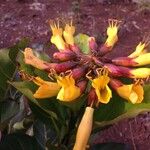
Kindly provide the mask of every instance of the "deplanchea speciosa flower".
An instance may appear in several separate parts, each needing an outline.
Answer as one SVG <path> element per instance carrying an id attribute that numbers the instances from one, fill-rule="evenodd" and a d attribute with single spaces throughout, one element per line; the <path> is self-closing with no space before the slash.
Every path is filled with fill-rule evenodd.
<path id="1" fill-rule="evenodd" d="M 112 87 L 118 94 L 118 95 L 132 103 L 141 103 L 143 99 L 144 93 L 142 89 L 143 84 L 136 83 L 132 83 L 129 85 L 125 85 L 118 80 L 118 78 L 123 77 L 132 79 L 133 81 L 141 79 L 144 80 L 149 78 L 150 74 L 150 69 L 148 65 L 150 64 L 150 53 L 148 52 L 149 38 L 145 39 L 138 44 L 133 52 L 129 55 L 125 57 L 121 57 L 110 59 L 106 54 L 112 51 L 115 44 L 119 41 L 118 34 L 119 28 L 121 25 L 120 21 L 111 18 L 108 22 L 107 33 L 107 37 L 105 42 L 101 45 L 97 44 L 95 37 L 89 37 L 88 41 L 89 49 L 89 53 L 85 54 L 74 41 L 75 27 L 72 20 L 63 27 L 60 27 L 61 23 L 60 21 L 50 21 L 50 27 L 52 31 L 52 36 L 50 40 L 56 47 L 59 50 L 53 53 L 53 62 L 47 62 L 37 57 L 34 52 L 31 48 L 26 48 L 24 51 L 24 62 L 27 64 L 44 71 L 48 72 L 50 80 L 46 81 L 39 77 L 34 77 L 30 79 L 39 87 L 34 94 L 35 98 L 41 99 L 55 96 L 57 100 L 70 102 L 77 99 L 83 94 L 90 94 L 97 99 L 97 103 L 108 104 L 112 97 Z M 126 95 L 122 95 L 125 93 L 122 91 L 126 91 L 129 93 Z M 23 79 L 28 75 L 22 75 Z M 90 86 L 88 86 L 88 91 L 86 88 L 90 82 Z M 118 83 L 116 88 L 115 83 Z"/>
<path id="2" fill-rule="evenodd" d="M 112 89 L 121 97 L 131 103 L 134 104 L 142 103 L 144 96 L 144 92 L 143 87 L 144 81 L 148 79 L 150 75 L 150 53 L 148 52 L 149 38 L 139 43 L 133 52 L 129 55 L 125 57 L 121 57 L 110 59 L 106 54 L 112 51 L 114 46 L 119 40 L 118 35 L 119 27 L 121 26 L 120 21 L 111 18 L 108 22 L 109 24 L 107 28 L 107 37 L 105 42 L 101 45 L 97 44 L 95 37 L 89 37 L 87 42 L 89 47 L 89 53 L 87 54 L 83 53 L 84 50 L 80 49 L 78 45 L 74 43 L 75 27 L 73 24 L 72 20 L 63 27 L 60 27 L 60 21 L 50 21 L 50 27 L 52 31 L 52 35 L 50 40 L 52 44 L 54 44 L 58 50 L 53 55 L 53 62 L 47 62 L 43 60 L 36 56 L 31 48 L 26 48 L 23 53 L 24 55 L 24 60 L 25 64 L 31 65 L 32 67 L 37 68 L 43 71 L 48 73 L 49 80 L 45 80 L 38 76 L 33 76 L 29 75 L 23 70 L 20 71 L 20 74 L 23 80 L 28 80 L 38 86 L 33 94 L 34 98 L 41 99 L 53 97 L 60 101 L 67 102 L 71 102 L 79 99 L 83 94 L 88 95 L 86 103 L 87 103 L 83 117 L 78 127 L 77 133 L 76 140 L 73 150 L 85 150 L 88 144 L 88 141 L 92 128 L 93 117 L 94 109 L 103 103 L 105 105 L 111 101 L 112 95 Z M 123 84 L 119 79 L 120 77 L 125 78 L 130 78 L 133 82 L 129 84 Z"/>
<path id="3" fill-rule="evenodd" d="M 141 103 L 144 97 L 143 94 L 144 96 L 144 92 L 141 81 L 139 80 L 138 79 L 135 83 L 131 84 L 124 84 L 120 81 L 116 79 L 111 79 L 110 84 L 113 89 L 118 93 L 118 95 L 134 104 L 137 103 Z"/>

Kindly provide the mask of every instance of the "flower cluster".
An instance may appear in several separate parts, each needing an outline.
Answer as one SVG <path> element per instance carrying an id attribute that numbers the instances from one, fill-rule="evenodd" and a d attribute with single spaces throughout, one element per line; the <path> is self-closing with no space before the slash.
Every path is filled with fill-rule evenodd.
<path id="1" fill-rule="evenodd" d="M 119 96 L 129 101 L 134 104 L 142 102 L 144 95 L 144 91 L 142 86 L 143 80 L 148 78 L 150 75 L 150 67 L 138 67 L 150 64 L 150 53 L 147 52 L 148 40 L 141 41 L 137 46 L 132 54 L 126 57 L 121 57 L 110 60 L 105 59 L 105 54 L 110 53 L 118 40 L 118 34 L 120 23 L 118 20 L 111 19 L 109 21 L 109 25 L 107 29 L 107 38 L 104 44 L 99 46 L 96 42 L 94 37 L 89 37 L 88 43 L 89 43 L 90 52 L 88 54 L 84 54 L 77 44 L 75 44 L 74 39 L 75 28 L 72 24 L 72 21 L 64 26 L 64 30 L 59 26 L 59 22 L 50 22 L 50 26 L 52 31 L 51 43 L 53 43 L 59 51 L 53 54 L 54 62 L 50 63 L 40 59 L 36 57 L 31 48 L 26 48 L 24 51 L 24 59 L 25 63 L 44 71 L 48 71 L 50 79 L 53 79 L 53 81 L 45 81 L 39 77 L 33 77 L 32 80 L 35 84 L 39 86 L 38 90 L 34 93 L 34 97 L 39 99 L 51 97 L 56 96 L 58 100 L 63 101 L 69 102 L 77 99 L 83 94 L 88 91 L 88 103 L 102 103 L 107 104 L 110 100 L 112 96 L 112 89 L 116 91 Z M 119 79 L 120 77 L 129 78 L 133 81 L 132 84 L 125 84 Z M 87 82 L 90 87 L 90 89 L 88 85 L 88 90 L 85 90 L 87 86 Z"/>

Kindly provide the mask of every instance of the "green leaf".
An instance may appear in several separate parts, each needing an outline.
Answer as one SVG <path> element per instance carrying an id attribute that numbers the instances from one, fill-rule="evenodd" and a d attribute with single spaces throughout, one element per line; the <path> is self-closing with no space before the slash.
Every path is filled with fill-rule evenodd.
<path id="1" fill-rule="evenodd" d="M 25 134 L 17 133 L 13 134 L 11 134 L 7 135 L 4 139 L 2 139 L 0 147 L 1 150 L 42 150 L 40 146 L 34 137 L 29 136 Z"/>
<path id="2" fill-rule="evenodd" d="M 129 147 L 127 145 L 120 143 L 101 143 L 103 144 L 98 144 L 91 146 L 90 150 L 129 150 Z"/>
<path id="3" fill-rule="evenodd" d="M 89 52 L 90 51 L 88 42 L 89 36 L 85 34 L 79 34 L 74 37 L 75 43 L 76 44 L 78 45 L 81 50 L 84 54 L 88 54 Z"/>
<path id="4" fill-rule="evenodd" d="M 113 93 L 113 97 L 109 103 L 107 104 L 101 104 L 97 110 L 95 110 L 94 118 L 95 122 L 95 127 L 101 127 L 115 123 L 123 119 L 128 118 L 134 117 L 140 113 L 147 112 L 145 111 L 150 111 L 150 83 L 149 85 L 145 85 L 144 88 L 145 93 L 143 102 L 140 104 L 133 104 L 129 102 L 128 102 L 120 97 L 114 92 Z"/>
<path id="5" fill-rule="evenodd" d="M 17 113 L 19 109 L 19 105 L 16 101 L 12 99 L 9 99 L 6 101 L 1 102 L 0 108 L 1 112 L 1 121 L 0 119 L 1 124 L 1 126 L 3 122 L 7 121 Z"/>
<path id="6" fill-rule="evenodd" d="M 56 99 L 54 102 L 54 99 L 48 99 L 36 100 L 33 96 L 33 91 L 35 91 L 36 87 L 32 82 L 12 82 L 9 84 L 13 85 L 13 86 L 27 97 L 29 101 L 30 107 L 35 116 L 45 123 L 53 128 L 57 133 L 58 136 L 60 133 L 60 127 L 64 124 L 65 126 L 66 122 L 66 118 L 67 112 L 66 108 L 60 105 L 57 101 Z"/>

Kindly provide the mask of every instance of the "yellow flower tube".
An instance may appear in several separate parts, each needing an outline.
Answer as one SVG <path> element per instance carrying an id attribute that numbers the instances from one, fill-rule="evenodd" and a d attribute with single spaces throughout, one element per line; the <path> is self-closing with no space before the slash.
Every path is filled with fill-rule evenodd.
<path id="1" fill-rule="evenodd" d="M 75 144 L 73 150 L 86 150 L 86 148 L 90 135 L 92 130 L 93 118 L 94 108 L 90 107 L 86 107 L 84 114 L 78 128 L 76 138 Z"/>
<path id="2" fill-rule="evenodd" d="M 37 77 L 33 79 L 33 81 L 36 85 L 40 86 L 39 87 L 36 92 L 35 92 L 33 96 L 36 98 L 41 99 L 45 98 L 49 98 L 57 95 L 61 87 L 56 83 L 54 82 L 45 81 L 39 77 Z"/>
<path id="3" fill-rule="evenodd" d="M 109 21 L 109 25 L 107 29 L 107 34 L 108 38 L 106 40 L 105 45 L 108 47 L 113 47 L 114 45 L 118 40 L 118 35 L 117 35 L 119 27 L 119 21 L 117 20 L 110 19 Z"/>
<path id="4" fill-rule="evenodd" d="M 80 88 L 75 85 L 75 81 L 71 75 L 68 75 L 63 77 L 59 76 L 57 78 L 57 82 L 60 87 L 61 85 L 61 88 L 57 96 L 57 100 L 58 99 L 61 101 L 65 101 L 67 102 L 72 101 L 79 97 L 81 95 Z"/>
<path id="5" fill-rule="evenodd" d="M 74 45 L 74 37 L 73 36 L 75 32 L 75 28 L 72 24 L 72 20 L 70 24 L 66 24 L 65 29 L 63 33 L 63 35 L 67 44 L 72 45 Z"/>
<path id="6" fill-rule="evenodd" d="M 140 42 L 137 46 L 135 51 L 128 56 L 128 57 L 133 58 L 134 58 L 140 55 L 141 54 L 145 53 L 146 43 L 144 43 Z"/>
<path id="7" fill-rule="evenodd" d="M 36 68 L 43 70 L 47 69 L 48 67 L 49 69 L 49 63 L 40 59 L 34 55 L 32 49 L 30 48 L 25 48 L 24 53 L 23 51 L 24 55 L 24 59 L 25 63 L 31 65 Z"/>
<path id="8" fill-rule="evenodd" d="M 65 49 L 65 43 L 62 37 L 63 32 L 62 28 L 59 27 L 59 21 L 57 25 L 54 23 L 50 23 L 50 25 L 52 32 L 51 42 L 54 44 L 56 45 L 54 46 L 56 46 L 59 51 L 60 49 L 60 51 Z"/>
<path id="9" fill-rule="evenodd" d="M 150 64 L 150 53 L 147 53 L 140 55 L 133 60 L 135 63 L 136 61 L 136 65 L 134 66 L 140 66 Z"/>
<path id="10" fill-rule="evenodd" d="M 107 75 L 101 75 L 96 78 L 92 80 L 92 85 L 95 89 L 95 91 L 97 95 L 99 102 L 107 104 L 110 100 L 111 96 L 112 98 L 112 93 L 110 88 L 109 88 L 107 84 L 109 83 L 110 79 Z"/>
<path id="11" fill-rule="evenodd" d="M 139 82 L 132 84 L 127 84 L 127 85 L 122 83 L 122 82 L 116 79 L 111 79 L 110 84 L 112 86 L 119 96 L 129 101 L 134 104 L 139 103 L 141 103 L 143 101 L 144 97 L 144 91 L 142 85 L 139 83 L 141 82 Z"/>

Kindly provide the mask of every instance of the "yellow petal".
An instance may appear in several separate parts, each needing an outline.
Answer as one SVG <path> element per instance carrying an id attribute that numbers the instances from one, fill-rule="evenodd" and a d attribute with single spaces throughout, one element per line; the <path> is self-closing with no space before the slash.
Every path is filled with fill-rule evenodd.
<path id="1" fill-rule="evenodd" d="M 64 77 L 60 77 L 60 75 L 57 80 L 57 83 L 62 87 L 59 92 L 57 96 L 57 100 L 58 99 L 62 101 L 70 101 L 74 100 L 80 96 L 81 95 L 80 88 L 75 85 L 75 81 L 72 76 L 68 75 Z"/>
<path id="2" fill-rule="evenodd" d="M 31 48 L 25 48 L 24 55 L 24 59 L 25 63 L 33 66 L 34 67 L 42 70 L 48 68 L 48 63 L 42 60 L 35 56 L 34 56 L 33 52 Z"/>
<path id="3" fill-rule="evenodd" d="M 68 24 L 66 24 L 65 29 L 63 33 L 63 35 L 67 44 L 74 45 L 74 37 L 73 36 L 75 32 L 75 27 L 71 25 L 71 26 Z"/>
<path id="4" fill-rule="evenodd" d="M 113 47 L 114 45 L 118 40 L 118 36 L 117 36 L 119 25 L 119 21 L 115 20 L 110 20 L 109 23 L 109 27 L 107 29 L 107 34 L 108 38 L 107 38 L 105 43 L 107 47 Z"/>
<path id="5" fill-rule="evenodd" d="M 133 58 L 134 58 L 140 55 L 141 53 L 142 55 L 145 51 L 144 50 L 146 46 L 146 44 L 141 42 L 137 45 L 137 46 L 135 51 L 128 56 L 128 57 Z"/>
<path id="6" fill-rule="evenodd" d="M 51 23 L 50 26 L 52 31 L 52 35 L 53 34 L 51 38 L 51 42 L 56 46 L 58 50 L 64 50 L 65 48 L 65 43 L 62 37 L 63 32 L 62 28 L 59 27 L 59 21 L 56 25 L 55 22 Z"/>
<path id="7" fill-rule="evenodd" d="M 92 80 L 92 86 L 95 88 L 96 94 L 98 98 L 98 99 L 101 103 L 105 103 L 105 104 L 109 102 L 111 97 L 112 97 L 112 93 L 110 89 L 107 84 L 109 83 L 110 79 L 107 75 L 104 75 L 100 76 Z"/>
<path id="8" fill-rule="evenodd" d="M 134 63 L 135 62 L 139 63 L 136 65 L 138 66 L 150 64 L 150 53 L 146 53 L 142 55 L 141 55 L 134 59 Z"/>
<path id="9" fill-rule="evenodd" d="M 36 98 L 40 98 L 39 99 L 43 98 L 47 98 L 52 97 L 57 95 L 60 89 L 60 86 L 56 83 L 42 80 L 40 77 L 37 77 L 32 81 L 39 86 L 40 86 L 36 92 L 35 92 L 33 96 Z"/>
<path id="10" fill-rule="evenodd" d="M 56 46 L 58 50 L 64 50 L 65 48 L 65 43 L 63 39 L 60 35 L 55 35 L 57 36 L 53 36 L 51 37 L 51 41 L 54 45 L 55 43 L 55 47 Z"/>
<path id="11" fill-rule="evenodd" d="M 118 88 L 117 91 L 118 95 L 123 98 L 127 100 L 132 102 L 133 104 L 137 103 L 141 103 L 143 99 L 144 91 L 142 86 L 138 84 L 137 85 L 135 84 L 131 84 L 129 85 L 124 85 Z"/>
<path id="12" fill-rule="evenodd" d="M 136 68 L 138 69 L 133 69 L 130 71 L 131 75 L 131 77 L 136 78 L 146 78 L 150 76 L 150 68 Z"/>

